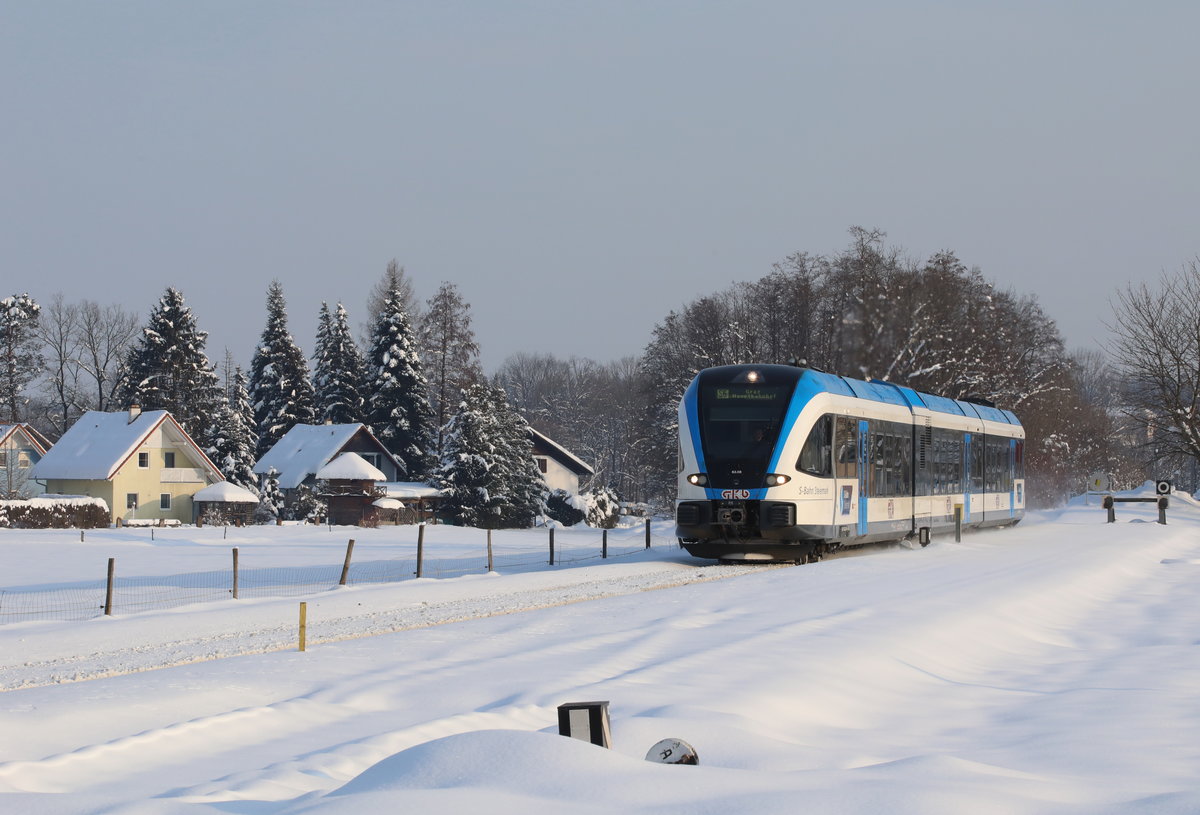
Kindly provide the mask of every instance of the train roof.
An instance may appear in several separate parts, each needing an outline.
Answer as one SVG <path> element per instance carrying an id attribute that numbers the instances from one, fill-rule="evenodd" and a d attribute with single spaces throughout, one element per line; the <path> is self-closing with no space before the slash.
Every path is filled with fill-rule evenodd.
<path id="1" fill-rule="evenodd" d="M 806 368 L 802 377 L 811 380 L 823 391 L 845 395 L 867 400 L 904 406 L 911 409 L 923 407 L 931 411 L 1020 426 L 1020 422 L 1013 412 L 982 404 L 920 392 L 906 386 L 880 380 L 864 381 Z"/>
<path id="2" fill-rule="evenodd" d="M 922 408 L 935 412 L 1019 426 L 1020 422 L 1013 412 L 988 405 L 920 392 L 906 386 L 881 380 L 859 380 L 813 369 L 774 364 L 754 365 L 742 364 L 706 369 L 711 372 L 756 369 L 781 381 L 805 381 L 813 391 L 830 393 L 895 405 L 909 409 Z"/>

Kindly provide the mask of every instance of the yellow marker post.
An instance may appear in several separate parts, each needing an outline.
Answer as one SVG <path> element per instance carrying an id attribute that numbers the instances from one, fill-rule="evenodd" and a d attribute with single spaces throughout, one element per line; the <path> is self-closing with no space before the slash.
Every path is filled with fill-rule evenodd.
<path id="1" fill-rule="evenodd" d="M 299 651 L 304 652 L 306 649 L 306 602 L 301 602 L 299 609 Z"/>

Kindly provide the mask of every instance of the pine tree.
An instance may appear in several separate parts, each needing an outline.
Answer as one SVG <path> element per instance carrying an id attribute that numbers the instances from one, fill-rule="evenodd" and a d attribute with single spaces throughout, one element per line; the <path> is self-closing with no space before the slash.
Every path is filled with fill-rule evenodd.
<path id="1" fill-rule="evenodd" d="M 364 420 L 365 399 L 362 394 L 364 388 L 365 366 L 362 354 L 352 336 L 346 311 L 342 304 L 338 303 L 335 313 L 331 315 L 326 303 L 321 304 L 314 357 L 314 385 L 316 393 L 316 408 L 318 420 L 338 424 L 356 423 Z"/>
<path id="2" fill-rule="evenodd" d="M 415 295 L 411 281 L 408 277 L 404 268 L 394 258 L 388 262 L 385 272 L 368 293 L 367 308 L 368 320 L 365 333 L 369 340 L 374 324 L 384 312 L 386 303 L 393 292 L 398 292 L 400 303 L 412 323 L 420 323 L 419 303 Z"/>
<path id="3" fill-rule="evenodd" d="M 462 297 L 454 283 L 444 282 L 434 296 L 427 302 L 419 333 L 422 359 L 429 378 L 431 406 L 434 412 L 437 434 L 435 450 L 437 457 L 441 457 L 443 445 L 443 427 L 449 418 L 452 402 L 460 392 L 483 378 L 479 362 L 479 347 L 471 327 L 470 305 Z"/>
<path id="4" fill-rule="evenodd" d="M 451 523 L 482 528 L 497 528 L 500 520 L 500 496 L 491 472 L 494 466 L 494 423 L 490 414 L 490 401 L 487 386 L 477 385 L 467 389 L 455 414 L 446 427 L 444 457 L 435 476 L 435 482 L 442 491 L 441 509 Z"/>
<path id="5" fill-rule="evenodd" d="M 408 317 L 402 303 L 401 291 L 393 287 L 372 330 L 372 340 L 367 362 L 367 420 L 377 438 L 404 463 L 409 480 L 425 479 L 433 468 L 433 415 L 429 403 L 426 381 Z"/>
<path id="6" fill-rule="evenodd" d="M 249 394 L 254 410 L 254 428 L 259 435 L 256 457 L 261 458 L 295 424 L 311 424 L 315 422 L 314 395 L 305 358 L 287 328 L 287 313 L 282 288 L 278 281 L 273 281 L 268 290 L 267 305 L 267 323 L 251 363 Z"/>
<path id="7" fill-rule="evenodd" d="M 530 426 L 523 416 L 511 406 L 503 389 L 499 387 L 490 387 L 493 408 L 499 432 L 500 481 L 503 498 L 500 523 L 507 528 L 527 528 L 533 526 L 538 517 L 544 513 L 544 497 L 547 487 L 534 459 Z"/>
<path id="8" fill-rule="evenodd" d="M 445 495 L 441 507 L 451 521 L 463 525 L 487 528 L 524 528 L 530 526 L 543 511 L 542 497 L 547 489 L 532 457 L 532 446 L 527 423 L 508 403 L 502 389 L 481 384 L 472 386 L 465 392 L 462 402 L 447 426 L 445 456 L 434 479 Z"/>
<path id="9" fill-rule="evenodd" d="M 40 306 L 25 293 L 0 299 L 0 416 L 13 423 L 21 422 L 21 409 L 26 401 L 21 396 L 26 386 L 36 379 L 41 372 L 44 364 L 37 332 Z"/>
<path id="10" fill-rule="evenodd" d="M 258 493 L 258 479 L 253 471 L 257 439 L 248 421 L 253 419 L 244 375 L 240 368 L 236 368 L 225 400 L 218 412 L 215 424 L 216 433 L 211 446 L 206 452 L 230 482 Z"/>
<path id="11" fill-rule="evenodd" d="M 211 448 L 216 427 L 216 415 L 223 400 L 217 375 L 205 352 L 207 333 L 198 329 L 195 318 L 180 292 L 169 287 L 152 311 L 139 342 L 132 346 L 125 360 L 122 382 L 118 392 L 119 403 L 124 406 L 138 405 L 145 410 L 168 410 L 203 449 Z"/>
<path id="12" fill-rule="evenodd" d="M 259 523 L 270 523 L 280 516 L 283 503 L 283 497 L 278 482 L 279 472 L 272 466 L 263 477 L 259 504 L 255 511 L 255 520 Z"/>
<path id="13" fill-rule="evenodd" d="M 611 487 L 605 486 L 591 491 L 582 497 L 586 506 L 586 521 L 589 526 L 608 529 L 615 528 L 619 520 L 620 504 L 617 494 Z"/>

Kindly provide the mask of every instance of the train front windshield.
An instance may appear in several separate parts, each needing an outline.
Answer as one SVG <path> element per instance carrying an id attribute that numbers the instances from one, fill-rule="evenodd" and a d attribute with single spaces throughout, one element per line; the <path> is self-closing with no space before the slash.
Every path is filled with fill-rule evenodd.
<path id="1" fill-rule="evenodd" d="M 790 382 L 784 384 L 714 383 L 701 385 L 699 396 L 700 430 L 710 483 L 715 487 L 755 488 L 760 486 L 778 437 L 795 384 Z"/>

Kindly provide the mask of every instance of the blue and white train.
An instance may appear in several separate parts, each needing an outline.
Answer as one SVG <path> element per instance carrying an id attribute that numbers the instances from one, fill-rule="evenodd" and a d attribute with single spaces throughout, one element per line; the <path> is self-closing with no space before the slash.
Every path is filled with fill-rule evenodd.
<path id="1" fill-rule="evenodd" d="M 1014 413 L 985 404 L 939 397 L 884 381 L 860 381 L 810 369 L 780 365 L 733 365 L 702 370 L 693 380 L 679 405 L 679 464 L 676 530 L 682 546 L 693 556 L 726 560 L 779 560 L 809 562 L 844 546 L 914 537 L 926 544 L 930 534 L 954 529 L 956 505 L 961 505 L 963 527 L 1014 525 L 1024 516 L 1024 430 Z"/>

